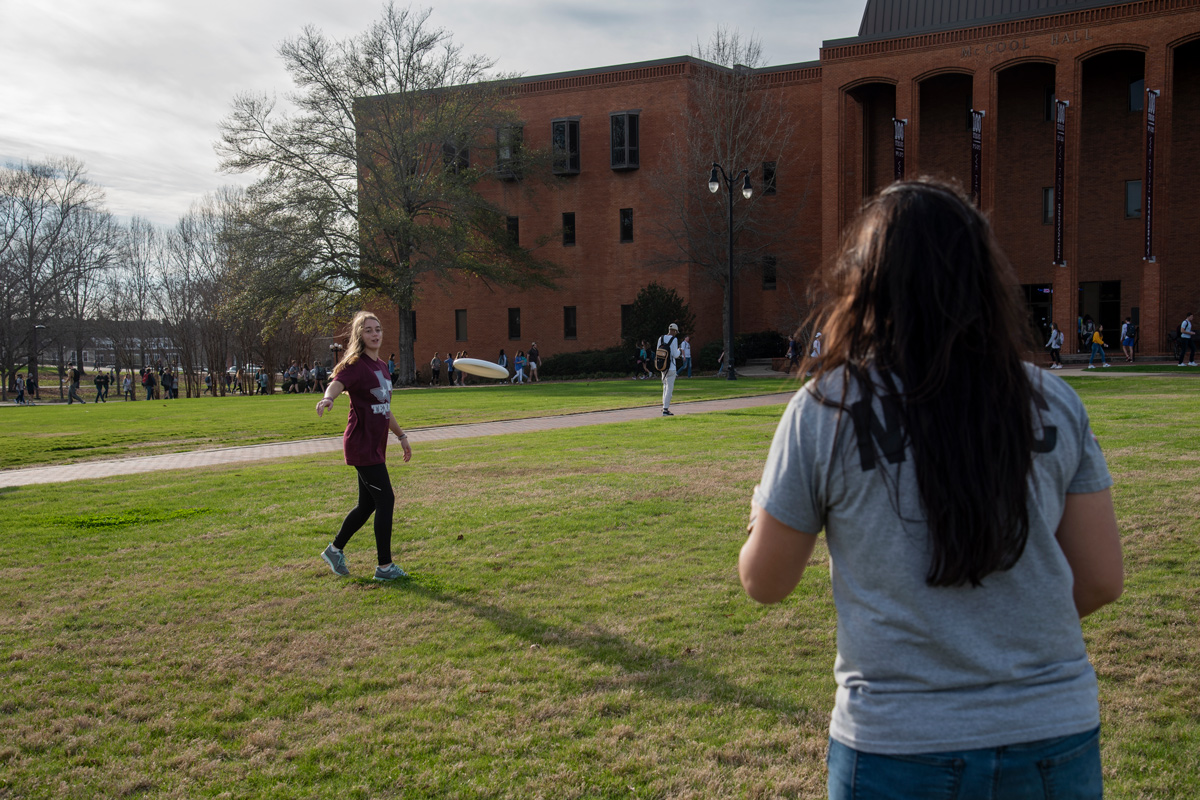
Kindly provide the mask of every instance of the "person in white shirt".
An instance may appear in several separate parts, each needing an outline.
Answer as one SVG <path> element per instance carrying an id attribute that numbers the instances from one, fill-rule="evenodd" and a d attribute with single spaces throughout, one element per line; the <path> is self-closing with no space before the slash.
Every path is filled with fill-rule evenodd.
<path id="1" fill-rule="evenodd" d="M 690 340 L 690 336 L 685 336 L 680 347 L 682 357 L 688 378 L 692 378 L 692 358 Z"/>
<path id="2" fill-rule="evenodd" d="M 1185 351 L 1190 351 L 1190 357 L 1186 363 L 1187 366 L 1197 366 L 1195 360 L 1195 350 L 1193 324 L 1193 314 L 1189 312 L 1180 325 L 1179 354 L 1179 362 L 1178 366 L 1185 366 L 1185 357 L 1184 355 Z"/>
<path id="3" fill-rule="evenodd" d="M 659 337 L 656 348 L 656 354 L 658 349 L 665 348 L 670 352 L 665 368 L 660 371 L 663 384 L 663 416 L 673 416 L 669 408 L 673 392 L 674 383 L 677 376 L 676 361 L 680 356 L 680 350 L 678 338 L 678 325 L 672 322 L 668 329 L 668 333 Z"/>

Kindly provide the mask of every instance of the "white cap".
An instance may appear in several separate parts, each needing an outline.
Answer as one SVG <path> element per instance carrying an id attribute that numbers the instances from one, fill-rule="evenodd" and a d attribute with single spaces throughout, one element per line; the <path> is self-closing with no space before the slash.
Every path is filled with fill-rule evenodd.
<path id="1" fill-rule="evenodd" d="M 668 329 L 671 330 L 678 331 L 678 327 L 676 323 L 671 323 Z"/>

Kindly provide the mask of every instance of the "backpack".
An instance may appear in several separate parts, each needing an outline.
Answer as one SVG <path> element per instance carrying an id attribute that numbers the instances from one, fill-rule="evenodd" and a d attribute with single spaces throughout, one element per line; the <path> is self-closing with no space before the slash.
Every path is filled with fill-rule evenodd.
<path id="1" fill-rule="evenodd" d="M 664 372 L 668 371 L 672 362 L 671 349 L 671 345 L 674 340 L 669 335 L 661 338 L 654 358 L 654 367 L 657 371 Z"/>

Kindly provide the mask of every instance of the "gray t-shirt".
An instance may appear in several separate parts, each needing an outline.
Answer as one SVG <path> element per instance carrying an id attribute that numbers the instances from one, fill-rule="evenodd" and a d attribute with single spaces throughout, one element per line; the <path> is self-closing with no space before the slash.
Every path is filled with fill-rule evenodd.
<path id="1" fill-rule="evenodd" d="M 1038 401 L 1034 436 L 1041 441 L 1030 475 L 1028 543 L 1014 568 L 986 576 L 981 587 L 929 587 L 925 581 L 931 555 L 910 450 L 896 451 L 887 431 L 899 433 L 898 423 L 875 397 L 864 430 L 872 430 L 874 464 L 864 464 L 851 415 L 818 402 L 807 384 L 789 404 L 778 427 L 755 500 L 779 521 L 802 532 L 824 532 L 831 557 L 831 578 L 838 619 L 836 678 L 838 686 L 830 733 L 835 740 L 860 751 L 890 754 L 915 754 L 1001 746 L 1083 732 L 1099 725 L 1097 683 L 1087 656 L 1072 595 L 1073 575 L 1054 537 L 1068 493 L 1092 493 L 1111 486 L 1112 481 L 1081 400 L 1065 382 L 1028 365 Z M 822 393 L 832 401 L 842 397 L 841 371 L 822 380 Z M 860 399 L 852 382 L 848 406 Z"/>

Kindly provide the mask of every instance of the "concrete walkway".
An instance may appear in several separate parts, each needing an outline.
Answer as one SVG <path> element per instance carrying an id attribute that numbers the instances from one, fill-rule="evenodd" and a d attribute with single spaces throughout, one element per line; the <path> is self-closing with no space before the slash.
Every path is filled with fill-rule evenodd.
<path id="1" fill-rule="evenodd" d="M 0 488 L 37 484 L 57 483 L 160 471 L 232 464 L 341 451 L 342 440 L 339 436 L 305 440 L 112 460 L 97 460 L 68 465 L 40 467 L 0 471 Z M 649 419 L 661 419 L 661 405 L 654 406 L 437 427 L 405 429 L 414 444 L 438 441 L 550 430 Z M 673 404 L 671 410 L 676 416 L 784 404 L 795 393 L 790 391 L 768 395 Z M 394 448 L 398 446 L 393 435 L 390 442 Z"/>

